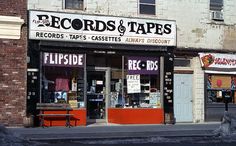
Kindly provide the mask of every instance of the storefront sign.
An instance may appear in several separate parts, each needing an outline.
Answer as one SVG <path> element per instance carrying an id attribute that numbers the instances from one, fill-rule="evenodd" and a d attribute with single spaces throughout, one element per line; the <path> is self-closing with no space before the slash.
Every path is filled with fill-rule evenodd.
<path id="1" fill-rule="evenodd" d="M 55 66 L 72 67 L 83 67 L 84 63 L 84 55 L 82 54 L 72 54 L 56 53 L 48 53 L 44 52 L 43 55 L 43 65 L 46 66 Z"/>
<path id="2" fill-rule="evenodd" d="M 126 76 L 127 78 L 127 93 L 141 93 L 141 88 L 140 79 L 140 75 L 128 75 Z"/>
<path id="3" fill-rule="evenodd" d="M 176 25 L 175 21 L 171 21 L 151 19 L 130 18 L 120 17 L 105 16 L 91 15 L 79 14 L 59 13 L 40 11 L 30 11 L 29 16 L 29 39 L 44 40 L 67 41 L 83 42 L 104 43 L 124 44 L 147 45 L 170 46 L 176 46 Z"/>
<path id="4" fill-rule="evenodd" d="M 199 53 L 201 63 L 202 67 L 217 68 L 236 68 L 236 55 L 226 54 L 207 53 Z"/>
<path id="5" fill-rule="evenodd" d="M 128 74 L 158 74 L 159 70 L 159 58 L 149 57 L 128 57 Z"/>

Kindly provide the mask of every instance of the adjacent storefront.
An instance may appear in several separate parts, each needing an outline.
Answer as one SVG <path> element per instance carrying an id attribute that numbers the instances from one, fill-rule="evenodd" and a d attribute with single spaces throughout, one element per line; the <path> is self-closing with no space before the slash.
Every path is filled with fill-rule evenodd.
<path id="1" fill-rule="evenodd" d="M 226 104 L 228 103 L 228 110 L 231 114 L 236 112 L 236 59 L 236 55 L 232 54 L 209 53 L 199 53 L 200 58 L 203 69 L 204 67 L 205 73 L 205 102 L 206 108 L 205 117 L 206 121 L 219 121 L 222 116 L 224 112 L 227 108 Z"/>
<path id="2" fill-rule="evenodd" d="M 28 81 L 28 96 L 27 105 L 33 110 L 27 110 L 33 114 L 38 114 L 32 107 L 38 102 L 47 103 L 68 103 L 73 109 L 72 125 L 85 125 L 95 122 L 102 122 L 124 124 L 155 124 L 173 121 L 173 50 L 176 45 L 176 25 L 174 21 L 169 21 L 149 19 L 131 18 L 77 14 L 61 13 L 38 11 L 29 11 L 29 55 L 28 76 L 33 80 Z M 63 122 L 56 118 L 52 120 L 45 120 L 46 124 L 55 125 L 63 125 Z M 32 85 L 38 83 L 38 88 Z M 52 113 L 57 111 L 49 111 Z"/>

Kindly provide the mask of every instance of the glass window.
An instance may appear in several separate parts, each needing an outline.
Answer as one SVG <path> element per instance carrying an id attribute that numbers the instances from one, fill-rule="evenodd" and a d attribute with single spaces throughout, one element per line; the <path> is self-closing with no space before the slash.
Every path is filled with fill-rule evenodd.
<path id="1" fill-rule="evenodd" d="M 233 103 L 236 104 L 236 76 L 226 75 L 208 75 L 207 82 L 207 102 L 210 103 L 224 103 L 226 99 L 229 103 Z"/>
<path id="2" fill-rule="evenodd" d="M 156 13 L 155 0 L 140 0 L 139 3 L 139 12 L 140 14 L 155 15 Z"/>
<path id="3" fill-rule="evenodd" d="M 190 67 L 191 66 L 191 62 L 190 59 L 179 58 L 175 58 L 174 62 L 174 66 L 179 67 Z"/>
<path id="4" fill-rule="evenodd" d="M 83 60 L 81 65 L 79 66 L 77 65 L 81 62 L 79 60 L 83 59 L 84 58 L 79 58 L 80 56 L 76 54 L 72 54 L 68 55 L 69 54 L 55 53 L 43 53 L 44 56 L 42 70 L 42 80 L 41 78 L 42 92 L 41 99 L 42 103 L 68 103 L 73 108 L 77 108 L 84 107 L 84 73 Z"/>
<path id="5" fill-rule="evenodd" d="M 118 108 L 161 108 L 160 85 L 160 79 L 159 62 L 159 58 L 157 57 L 130 56 L 125 56 L 124 59 L 124 69 L 116 70 L 112 70 L 111 83 L 111 91 L 110 106 Z"/>
<path id="6" fill-rule="evenodd" d="M 84 4 L 84 0 L 65 0 L 65 9 L 70 9 L 83 10 Z"/>
<path id="7" fill-rule="evenodd" d="M 224 21 L 223 12 L 223 0 L 210 0 L 210 5 L 211 15 L 211 19 L 215 21 Z"/>
<path id="8" fill-rule="evenodd" d="M 221 11 L 223 8 L 223 0 L 210 0 L 210 10 L 215 11 Z"/>

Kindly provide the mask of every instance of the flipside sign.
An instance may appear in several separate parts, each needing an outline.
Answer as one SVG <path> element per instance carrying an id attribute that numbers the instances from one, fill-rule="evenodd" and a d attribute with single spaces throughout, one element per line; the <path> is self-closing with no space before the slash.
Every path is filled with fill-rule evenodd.
<path id="1" fill-rule="evenodd" d="M 225 54 L 209 53 L 199 53 L 199 55 L 202 67 L 209 68 L 236 68 L 236 55 L 229 54 Z"/>
<path id="2" fill-rule="evenodd" d="M 133 74 L 158 74 L 159 72 L 159 58 L 155 57 L 128 57 L 128 74 L 132 75 Z"/>
<path id="3" fill-rule="evenodd" d="M 53 66 L 70 67 L 83 67 L 84 65 L 84 55 L 82 54 L 72 54 L 56 53 L 50 53 L 44 52 L 43 55 L 43 65 L 46 66 Z"/>
<path id="4" fill-rule="evenodd" d="M 175 21 L 171 21 L 151 19 L 130 18 L 120 17 L 104 16 L 92 15 L 78 14 L 60 13 L 40 11 L 30 11 L 29 16 L 29 39 L 42 40 L 69 41 L 80 42 L 106 43 L 123 44 L 146 45 L 169 46 L 176 46 L 176 25 Z"/>

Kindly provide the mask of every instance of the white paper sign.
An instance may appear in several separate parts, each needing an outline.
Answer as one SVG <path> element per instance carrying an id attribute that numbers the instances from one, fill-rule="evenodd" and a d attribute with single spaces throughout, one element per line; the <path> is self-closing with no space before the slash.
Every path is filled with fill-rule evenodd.
<path id="1" fill-rule="evenodd" d="M 127 93 L 140 93 L 141 91 L 140 76 L 141 75 L 127 75 Z"/>
<path id="2" fill-rule="evenodd" d="M 153 106 L 154 107 L 158 107 L 159 108 L 161 106 L 160 101 L 160 92 L 151 92 L 150 95 L 150 99 L 149 104 Z"/>

